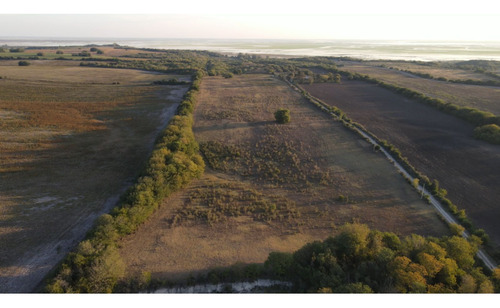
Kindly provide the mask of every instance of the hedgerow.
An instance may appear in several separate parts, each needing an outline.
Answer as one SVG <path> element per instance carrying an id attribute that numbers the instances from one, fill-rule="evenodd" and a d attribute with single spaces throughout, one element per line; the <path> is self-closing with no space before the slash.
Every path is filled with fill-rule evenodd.
<path id="1" fill-rule="evenodd" d="M 205 164 L 198 152 L 199 148 L 192 131 L 193 120 L 192 115 L 196 101 L 196 95 L 203 74 L 199 71 L 195 76 L 190 90 L 185 96 L 178 108 L 177 113 L 157 141 L 154 149 L 143 173 L 132 187 L 126 193 L 119 207 L 115 208 L 111 213 L 102 215 L 88 234 L 86 240 L 80 243 L 76 249 L 68 255 L 47 284 L 46 291 L 60 293 L 108 293 L 113 291 L 118 281 L 124 276 L 125 266 L 118 253 L 117 243 L 120 238 L 135 231 L 157 209 L 164 198 L 188 184 L 192 180 L 201 176 L 204 171 Z"/>

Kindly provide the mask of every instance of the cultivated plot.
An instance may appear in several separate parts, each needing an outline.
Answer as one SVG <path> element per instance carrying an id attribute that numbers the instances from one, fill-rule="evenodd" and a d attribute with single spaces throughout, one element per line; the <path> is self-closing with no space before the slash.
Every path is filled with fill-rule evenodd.
<path id="1" fill-rule="evenodd" d="M 473 127 L 468 123 L 430 107 L 402 97 L 375 85 L 358 81 L 343 81 L 342 84 L 316 84 L 303 86 L 308 92 L 326 102 L 343 110 L 351 118 L 364 126 L 379 138 L 387 140 L 401 150 L 402 154 L 407 157 L 413 166 L 431 179 L 437 179 L 443 188 L 448 190 L 448 198 L 460 208 L 465 209 L 467 214 L 479 228 L 484 228 L 496 244 L 500 244 L 500 229 L 498 223 L 500 209 L 497 205 L 500 198 L 500 147 L 473 138 L 472 133 Z"/>
<path id="2" fill-rule="evenodd" d="M 500 96 L 500 87 L 459 84 L 428 79 L 404 72 L 388 69 L 390 68 L 376 67 L 371 65 L 358 62 L 343 61 L 341 69 L 356 73 L 367 75 L 382 81 L 419 92 L 431 97 L 441 99 L 448 103 L 475 108 L 484 111 L 488 111 L 496 115 L 500 115 L 500 103 L 497 101 Z"/>

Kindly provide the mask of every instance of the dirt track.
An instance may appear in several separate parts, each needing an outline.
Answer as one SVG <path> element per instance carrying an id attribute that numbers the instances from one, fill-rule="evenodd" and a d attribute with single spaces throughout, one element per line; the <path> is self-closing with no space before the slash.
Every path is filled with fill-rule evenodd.
<path id="1" fill-rule="evenodd" d="M 415 167 L 432 179 L 437 179 L 443 188 L 447 189 L 451 200 L 466 212 L 476 225 L 485 229 L 495 243 L 500 245 L 500 226 L 497 221 L 500 216 L 500 207 L 497 202 L 500 198 L 500 147 L 476 140 L 472 136 L 473 127 L 469 124 L 424 105 L 401 97 L 389 91 L 370 84 L 354 81 L 343 81 L 343 84 L 319 84 L 307 85 L 303 87 L 313 95 L 332 105 L 337 106 L 355 121 L 360 123 L 377 136 L 397 146 Z"/>

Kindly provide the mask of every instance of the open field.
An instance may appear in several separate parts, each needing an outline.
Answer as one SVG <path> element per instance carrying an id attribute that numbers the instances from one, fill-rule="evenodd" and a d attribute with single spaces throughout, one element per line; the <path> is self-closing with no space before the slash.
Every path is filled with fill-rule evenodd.
<path id="1" fill-rule="evenodd" d="M 401 150 L 402 154 L 407 157 L 412 165 L 431 179 L 437 179 L 442 187 L 448 190 L 449 199 L 459 207 L 466 210 L 467 214 L 479 228 L 484 228 L 496 245 L 500 245 L 500 228 L 498 224 L 500 192 L 498 188 L 500 184 L 500 148 L 473 138 L 471 125 L 449 115 L 442 113 L 431 107 L 412 101 L 372 84 L 356 81 L 343 81 L 342 84 L 323 84 L 303 85 L 307 91 L 326 102 L 343 110 L 353 120 L 360 123 L 379 138 L 387 140 Z"/>
<path id="2" fill-rule="evenodd" d="M 31 292 L 53 266 L 75 245 L 80 241 L 92 224 L 95 218 L 115 205 L 119 197 L 140 171 L 150 152 L 157 134 L 166 124 L 188 86 L 151 86 L 153 81 L 178 77 L 135 70 L 102 69 L 79 67 L 77 63 L 65 61 L 33 61 L 30 67 L 18 67 L 16 61 L 0 61 L 0 72 L 0 158 L 0 292 Z"/>
<path id="3" fill-rule="evenodd" d="M 372 62 L 365 62 L 364 64 L 375 66 L 384 66 L 388 68 L 395 68 L 401 70 L 408 70 L 414 72 L 425 74 L 429 74 L 436 78 L 445 78 L 451 80 L 464 80 L 491 81 L 498 81 L 498 78 L 493 77 L 473 70 L 456 68 L 446 67 L 447 62 L 439 63 L 439 65 L 427 65 L 409 62 L 407 61 L 374 61 Z"/>
<path id="4" fill-rule="evenodd" d="M 282 82 L 267 75 L 244 75 L 226 79 L 219 77 L 204 77 L 195 114 L 194 132 L 207 163 L 205 175 L 185 190 L 165 200 L 163 205 L 148 222 L 122 241 L 120 253 L 127 264 L 128 275 L 132 277 L 146 271 L 152 273 L 153 278 L 180 280 L 209 269 L 243 263 L 263 262 L 271 251 L 293 251 L 310 241 L 325 238 L 335 233 L 337 227 L 347 222 L 359 221 L 381 230 L 393 231 L 403 235 L 414 233 L 426 235 L 441 235 L 449 233 L 447 227 L 394 168 L 380 153 L 376 153 L 367 143 L 321 112 Z M 273 114 L 279 107 L 290 108 L 292 120 L 289 124 L 279 125 L 275 123 Z"/>
<path id="5" fill-rule="evenodd" d="M 356 73 L 368 75 L 381 81 L 417 91 L 431 97 L 441 99 L 448 103 L 475 108 L 481 110 L 491 112 L 496 115 L 500 115 L 500 104 L 498 100 L 500 96 L 500 87 L 458 84 L 434 80 L 423 78 L 404 72 L 388 69 L 390 68 L 376 67 L 365 63 L 349 61 L 340 61 L 339 64 L 343 65 L 340 69 Z"/>

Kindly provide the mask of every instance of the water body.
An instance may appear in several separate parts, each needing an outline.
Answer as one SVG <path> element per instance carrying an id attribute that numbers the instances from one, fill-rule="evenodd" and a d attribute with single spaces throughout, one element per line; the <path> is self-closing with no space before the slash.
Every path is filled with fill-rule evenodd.
<path id="1" fill-rule="evenodd" d="M 282 287 L 289 288 L 293 285 L 289 282 L 280 281 L 264 279 L 260 279 L 252 282 L 238 282 L 232 283 L 210 284 L 204 284 L 184 287 L 162 288 L 154 291 L 153 293 L 159 293 L 163 294 L 168 293 L 172 293 L 176 294 L 183 293 L 261 293 L 263 288 L 276 287 L 280 286 Z"/>
<path id="2" fill-rule="evenodd" d="M 240 53 L 266 55 L 305 56 L 322 56 L 351 57 L 371 60 L 380 59 L 419 61 L 472 60 L 500 60 L 500 41 L 461 41 L 372 41 L 350 40 L 274 40 L 226 39 L 115 39 L 89 38 L 81 39 L 59 38 L 0 38 L 0 46 L 80 46 L 92 44 L 111 44 L 115 43 L 120 45 L 143 48 L 171 49 L 206 50 L 232 54 Z"/>

